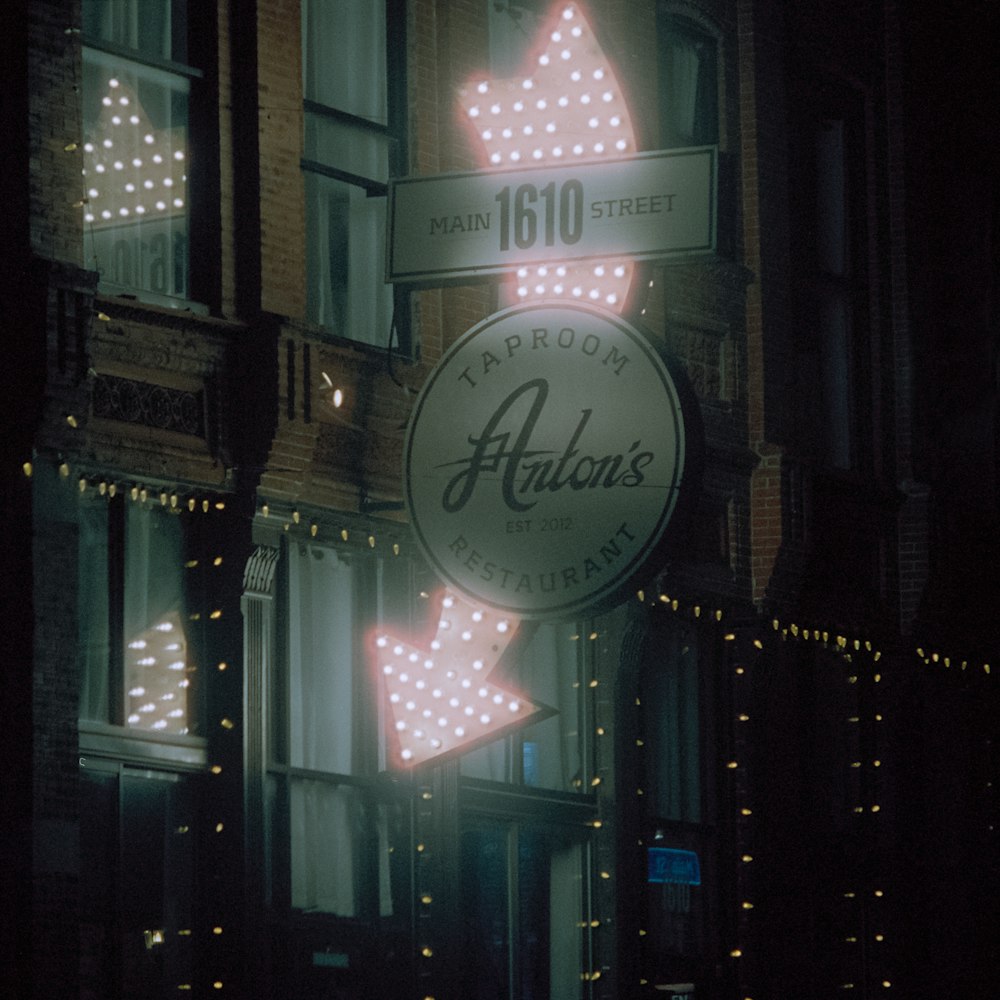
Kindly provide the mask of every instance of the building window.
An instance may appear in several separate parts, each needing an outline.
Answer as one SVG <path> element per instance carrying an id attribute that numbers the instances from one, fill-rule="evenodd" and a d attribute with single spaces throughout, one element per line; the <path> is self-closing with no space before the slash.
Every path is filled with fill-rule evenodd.
<path id="1" fill-rule="evenodd" d="M 362 343 L 410 349 L 407 298 L 384 281 L 387 181 L 404 164 L 402 117 L 405 110 L 405 42 L 402 0 L 381 3 L 368 0 L 302 0 L 302 36 L 305 137 L 303 162 L 306 205 L 307 317 L 338 336 Z"/>
<path id="2" fill-rule="evenodd" d="M 426 602 L 419 597 L 414 567 L 404 559 L 291 541 L 283 556 L 278 640 L 280 651 L 270 678 L 268 791 L 273 829 L 272 900 L 299 912 L 362 920 L 391 919 L 405 913 L 410 901 L 406 891 L 405 860 L 408 849 L 408 805 L 399 803 L 376 779 L 386 769 L 384 699 L 379 675 L 371 669 L 367 644 L 373 628 L 387 621 L 407 629 Z"/>
<path id="3" fill-rule="evenodd" d="M 551 715 L 504 738 L 464 754 L 461 760 L 461 774 L 465 777 L 565 792 L 589 792 L 591 767 L 588 717 L 591 711 L 592 689 L 589 685 L 591 666 L 586 655 L 587 643 L 580 638 L 587 633 L 576 623 L 543 623 L 538 625 L 530 639 L 514 656 L 503 677 L 518 693 L 556 711 Z"/>
<path id="4" fill-rule="evenodd" d="M 639 780 L 643 789 L 641 831 L 642 852 L 639 858 L 643 905 L 642 925 L 648 931 L 641 941 L 642 967 L 653 983 L 699 982 L 708 979 L 713 955 L 712 925 L 719 888 L 716 875 L 714 786 L 711 777 L 715 763 L 710 750 L 714 745 L 713 718 L 717 715 L 711 669 L 707 671 L 697 629 L 666 623 L 653 632 L 643 658 L 637 712 L 641 746 Z"/>
<path id="5" fill-rule="evenodd" d="M 800 102 L 802 111 L 793 148 L 795 153 L 797 244 L 795 256 L 799 269 L 799 324 L 805 338 L 804 348 L 811 358 L 817 391 L 813 396 L 813 424 L 820 447 L 818 457 L 826 467 L 837 470 L 856 470 L 861 452 L 865 367 L 863 361 L 867 319 L 866 228 L 863 114 L 844 94 L 831 89 Z"/>
<path id="6" fill-rule="evenodd" d="M 83 720 L 121 726 L 136 732 L 166 736 L 189 736 L 199 732 L 201 691 L 198 679 L 196 651 L 205 647 L 201 640 L 204 572 L 192 558 L 194 539 L 187 516 L 158 501 L 128 502 L 121 496 L 106 499 L 95 492 L 79 500 L 79 573 L 81 685 L 80 715 Z"/>
<path id="7" fill-rule="evenodd" d="M 189 298 L 190 187 L 189 109 L 192 89 L 202 74 L 187 63 L 187 0 L 83 0 L 83 156 L 85 261 L 100 273 L 102 287 L 109 292 L 124 292 L 166 302 Z"/>
<path id="8" fill-rule="evenodd" d="M 585 840 L 567 829 L 515 820 L 468 819 L 461 833 L 462 986 L 460 996 L 488 1000 L 536 997 L 551 1000 L 577 1000 L 583 993 L 582 983 L 587 965 L 588 885 Z"/>
<path id="9" fill-rule="evenodd" d="M 718 44 L 713 36 L 689 20 L 670 13 L 661 5 L 658 14 L 658 32 L 660 40 L 659 89 L 662 141 L 663 148 L 673 148 L 717 144 L 719 140 Z"/>
<path id="10" fill-rule="evenodd" d="M 193 776 L 137 768 L 89 756 L 80 771 L 80 853 L 85 860 L 80 872 L 80 997 L 148 997 L 172 995 L 197 983 L 198 911 L 196 892 L 196 845 L 198 817 Z"/>

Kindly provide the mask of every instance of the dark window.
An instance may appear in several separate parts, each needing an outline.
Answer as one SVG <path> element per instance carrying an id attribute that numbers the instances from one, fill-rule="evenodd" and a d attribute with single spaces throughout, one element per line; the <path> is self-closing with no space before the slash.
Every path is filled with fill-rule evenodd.
<path id="1" fill-rule="evenodd" d="M 863 114 L 860 107 L 854 108 L 851 101 L 825 94 L 799 102 L 800 114 L 794 147 L 796 241 L 794 258 L 799 269 L 799 322 L 805 354 L 813 360 L 810 374 L 816 381 L 812 423 L 820 446 L 818 457 L 828 468 L 846 470 L 858 468 L 864 415 L 864 362 L 867 316 L 866 232 Z"/>
<path id="2" fill-rule="evenodd" d="M 469 820 L 463 830 L 461 840 L 462 913 L 462 986 L 459 995 L 476 1000 L 577 1000 L 584 995 L 587 931 L 589 921 L 585 840 L 558 827 L 503 820 Z"/>
<path id="3" fill-rule="evenodd" d="M 713 722 L 715 693 L 710 670 L 705 669 L 705 654 L 695 627 L 669 623 L 658 626 L 651 636 L 642 667 L 638 708 L 640 781 L 642 789 L 641 854 L 637 856 L 643 903 L 642 926 L 647 932 L 640 941 L 642 967 L 653 983 L 697 982 L 707 978 L 713 952 L 712 915 L 719 890 L 716 875 L 714 826 L 717 822 L 712 774 L 715 766 Z"/>
<path id="4" fill-rule="evenodd" d="M 130 293 L 155 302 L 190 298 L 191 176 L 190 107 L 202 73 L 189 63 L 187 0 L 83 0 L 83 158 L 85 262 L 99 272 L 104 290 Z"/>
<path id="5" fill-rule="evenodd" d="M 405 113 L 405 44 L 403 4 L 398 0 L 381 3 L 368 0 L 302 0 L 303 81 L 305 125 L 304 169 L 307 230 L 307 317 L 340 337 L 380 346 L 395 345 L 408 353 L 410 349 L 408 299 L 384 281 L 387 181 L 404 168 L 402 117 Z"/>
<path id="6" fill-rule="evenodd" d="M 670 148 L 717 144 L 719 140 L 718 47 L 714 37 L 690 21 L 667 12 L 660 7 L 658 30 L 660 43 L 659 94 L 663 148 Z"/>
<path id="7" fill-rule="evenodd" d="M 132 768 L 89 756 L 81 770 L 80 848 L 82 857 L 80 903 L 80 997 L 159 997 L 197 989 L 195 953 L 199 940 L 195 901 L 195 880 L 197 815 L 192 776 Z"/>

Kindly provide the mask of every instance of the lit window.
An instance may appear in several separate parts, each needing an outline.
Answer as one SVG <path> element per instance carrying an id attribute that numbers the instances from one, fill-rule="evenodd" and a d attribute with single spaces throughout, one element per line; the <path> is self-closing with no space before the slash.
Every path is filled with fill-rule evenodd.
<path id="1" fill-rule="evenodd" d="M 98 272 L 105 289 L 145 293 L 143 297 L 187 298 L 189 294 L 189 101 L 192 81 L 200 74 L 186 65 L 186 0 L 84 0 L 83 123 L 83 163 L 85 261 Z"/>
<path id="2" fill-rule="evenodd" d="M 168 736 L 191 735 L 198 730 L 198 688 L 192 654 L 191 611 L 198 567 L 191 567 L 187 554 L 188 540 L 184 515 L 160 505 L 159 501 L 131 502 L 94 495 L 80 498 L 80 613 L 82 670 L 81 717 L 91 721 L 110 723 L 133 730 Z"/>
<path id="3" fill-rule="evenodd" d="M 385 692 L 379 676 L 372 670 L 367 643 L 373 629 L 390 621 L 407 629 L 414 626 L 411 616 L 428 604 L 420 598 L 413 565 L 404 559 L 372 552 L 293 542 L 285 548 L 281 605 L 283 646 L 276 656 L 269 682 L 272 734 L 268 767 L 270 796 L 275 822 L 287 825 L 282 840 L 288 846 L 274 857 L 272 890 L 276 898 L 286 898 L 293 909 L 353 918 L 396 915 L 407 905 L 404 843 L 408 829 L 398 809 L 382 798 L 376 776 L 386 769 Z"/>

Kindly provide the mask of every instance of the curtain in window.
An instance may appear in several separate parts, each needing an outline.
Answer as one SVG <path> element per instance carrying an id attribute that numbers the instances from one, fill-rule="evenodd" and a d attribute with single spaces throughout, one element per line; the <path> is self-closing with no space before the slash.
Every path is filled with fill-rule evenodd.
<path id="1" fill-rule="evenodd" d="M 661 18 L 660 27 L 663 57 L 661 67 L 660 90 L 664 143 L 668 148 L 715 143 L 718 139 L 718 108 L 717 45 L 715 39 L 682 19 L 666 15 Z"/>
<path id="2" fill-rule="evenodd" d="M 365 845 L 362 805 L 355 789 L 312 780 L 293 779 L 290 787 L 292 907 L 350 917 L 357 914 L 362 872 L 358 870 L 359 859 L 364 856 Z"/>
<path id="3" fill-rule="evenodd" d="M 359 342 L 384 344 L 388 339 L 393 307 L 392 287 L 381 280 L 381 263 L 385 258 L 385 199 L 369 198 L 363 188 L 307 171 L 305 175 L 307 219 L 308 273 L 308 312 L 311 320 L 326 327 L 336 334 Z"/>
<path id="4" fill-rule="evenodd" d="M 377 911 L 385 917 L 393 912 L 388 819 L 384 809 L 367 806 L 359 789 L 336 783 L 335 774 L 364 776 L 367 760 L 365 742 L 373 743 L 377 735 L 365 725 L 372 688 L 364 682 L 365 659 L 359 660 L 355 637 L 372 609 L 359 599 L 361 568 L 340 557 L 335 550 L 317 545 L 290 545 L 288 555 L 288 649 L 290 766 L 329 773 L 331 780 L 290 777 L 290 818 L 292 906 L 346 917 L 357 916 L 365 898 L 374 894 Z"/>
<path id="5" fill-rule="evenodd" d="M 387 87 L 385 5 L 377 0 L 302 0 L 302 19 L 303 82 L 305 98 L 346 113 L 385 125 L 387 121 Z"/>
<path id="6" fill-rule="evenodd" d="M 696 115 L 698 110 L 700 54 L 700 44 L 690 39 L 675 36 L 669 43 L 666 86 L 669 100 L 669 117 L 672 130 L 675 136 L 685 138 L 693 142 Z"/>
<path id="7" fill-rule="evenodd" d="M 188 671 L 185 625 L 188 615 L 185 597 L 185 555 L 182 516 L 157 507 L 149 508 L 133 504 L 125 507 L 125 552 L 123 614 L 126 725 L 157 732 L 187 734 L 192 723 L 188 712 L 190 677 Z"/>
<path id="8" fill-rule="evenodd" d="M 355 569 L 334 550 L 317 545 L 292 544 L 288 552 L 289 590 L 288 664 L 290 688 L 290 765 L 333 773 L 354 774 L 358 763 L 356 726 L 362 710 L 355 658 L 354 619 L 360 611 L 355 602 Z"/>

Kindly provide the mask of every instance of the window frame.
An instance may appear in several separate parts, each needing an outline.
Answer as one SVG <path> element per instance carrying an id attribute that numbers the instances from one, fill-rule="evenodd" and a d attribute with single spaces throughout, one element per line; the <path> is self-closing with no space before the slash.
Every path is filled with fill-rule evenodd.
<path id="1" fill-rule="evenodd" d="M 674 4 L 659 2 L 656 12 L 656 31 L 660 43 L 657 64 L 656 90 L 659 113 L 658 127 L 660 136 L 660 148 L 668 149 L 707 145 L 724 148 L 724 55 L 721 34 L 712 26 L 700 19 L 695 19 L 688 9 L 678 10 Z M 664 43 L 672 32 L 698 41 L 709 42 L 713 47 L 714 77 L 712 81 L 714 101 L 714 119 L 710 131 L 713 137 L 700 140 L 696 138 L 688 144 L 669 141 L 670 125 L 667 119 L 667 110 L 672 104 L 664 98 L 668 85 L 666 78 L 666 54 L 669 47 Z"/>
<path id="2" fill-rule="evenodd" d="M 793 217 L 808 221 L 793 228 L 793 257 L 796 280 L 796 314 L 801 350 L 809 356 L 819 391 L 811 395 L 811 425 L 821 446 L 817 464 L 830 475 L 868 478 L 873 474 L 873 449 L 865 444 L 871 440 L 872 387 L 871 378 L 872 322 L 870 296 L 873 280 L 870 246 L 872 221 L 870 215 L 868 118 L 870 111 L 868 94 L 845 81 L 822 78 L 803 88 L 798 100 L 792 148 L 792 169 L 800 180 L 794 188 Z M 841 273 L 824 269 L 821 261 L 819 204 L 820 169 L 817 135 L 826 122 L 842 126 L 841 151 L 842 180 L 841 199 L 844 260 Z M 830 413 L 831 402 L 822 391 L 835 372 L 828 371 L 826 334 L 817 317 L 819 303 L 832 298 L 842 305 L 845 324 L 843 349 L 836 359 L 844 382 L 843 412 Z"/>
<path id="3" fill-rule="evenodd" d="M 213 226 L 211 207 L 218 204 L 219 195 L 218 178 L 213 173 L 212 165 L 217 157 L 217 122 L 207 100 L 207 89 L 214 70 L 213 40 L 216 36 L 209 5 L 185 2 L 171 7 L 173 29 L 183 31 L 183 53 L 188 62 L 158 56 L 89 34 L 80 34 L 84 61 L 89 51 L 121 60 L 124 64 L 173 76 L 187 85 L 185 137 L 186 181 L 184 238 L 186 245 L 184 264 L 186 295 L 177 295 L 144 287 L 141 283 L 121 284 L 105 277 L 107 266 L 100 273 L 98 289 L 104 295 L 133 297 L 142 302 L 205 314 L 218 297 L 219 266 L 211 263 L 220 259 L 221 234 L 217 225 Z M 90 223 L 82 221 L 84 257 L 89 260 L 89 247 L 93 249 L 94 234 Z"/>
<path id="4" fill-rule="evenodd" d="M 386 181 L 356 173 L 303 154 L 299 159 L 306 186 L 309 175 L 325 178 L 362 190 L 366 199 L 384 197 L 388 211 L 388 179 L 406 175 L 408 164 L 407 118 L 408 77 L 406 59 L 392 59 L 393 54 L 407 53 L 406 0 L 383 0 L 385 11 L 386 82 L 386 123 L 382 123 L 306 97 L 303 86 L 303 118 L 306 122 L 311 114 L 384 141 L 387 173 Z M 351 337 L 346 330 L 335 330 L 324 322 L 307 314 L 307 319 L 325 331 L 330 338 L 344 341 L 359 349 L 395 351 L 407 358 L 415 360 L 419 352 L 415 337 L 413 318 L 409 291 L 404 285 L 391 286 L 391 304 L 388 329 L 383 338 L 379 329 L 371 341 Z M 313 268 L 308 262 L 315 251 L 309 245 L 307 232 L 305 252 L 307 262 L 306 278 L 309 282 Z M 378 261 L 371 270 L 373 284 L 382 274 L 385 261 Z M 303 51 L 303 69 L 306 55 Z M 307 27 L 303 24 L 303 37 Z"/>
<path id="5" fill-rule="evenodd" d="M 266 902 L 284 920 L 308 919 L 342 927 L 376 926 L 388 933 L 403 933 L 408 926 L 411 896 L 406 885 L 397 887 L 393 881 L 398 869 L 391 857 L 386 870 L 393 906 L 391 915 L 380 913 L 379 900 L 381 869 L 373 851 L 361 852 L 361 880 L 354 899 L 354 912 L 346 914 L 293 906 L 294 879 L 293 866 L 292 796 L 294 783 L 314 782 L 329 789 L 347 789 L 357 794 L 367 842 L 378 841 L 379 813 L 384 810 L 388 823 L 395 814 L 407 828 L 412 824 L 412 797 L 408 782 L 384 771 L 385 747 L 382 690 L 378 677 L 371 671 L 365 642 L 384 612 L 385 563 L 396 559 L 411 582 L 419 578 L 423 567 L 415 558 L 367 552 L 352 544 L 322 543 L 322 547 L 344 555 L 360 575 L 351 582 L 354 607 L 377 607 L 374 618 L 361 622 L 351 610 L 353 680 L 362 686 L 358 696 L 364 707 L 361 772 L 330 771 L 293 764 L 291 747 L 293 735 L 290 653 L 290 586 L 289 547 L 294 544 L 320 545 L 307 539 L 285 537 L 278 541 L 279 553 L 275 578 L 276 612 L 273 638 L 274 650 L 264 682 L 265 702 L 263 769 L 268 873 L 265 888 Z M 416 600 L 411 602 L 411 622 L 418 612 Z M 415 595 L 419 590 L 414 582 L 411 589 Z"/>

